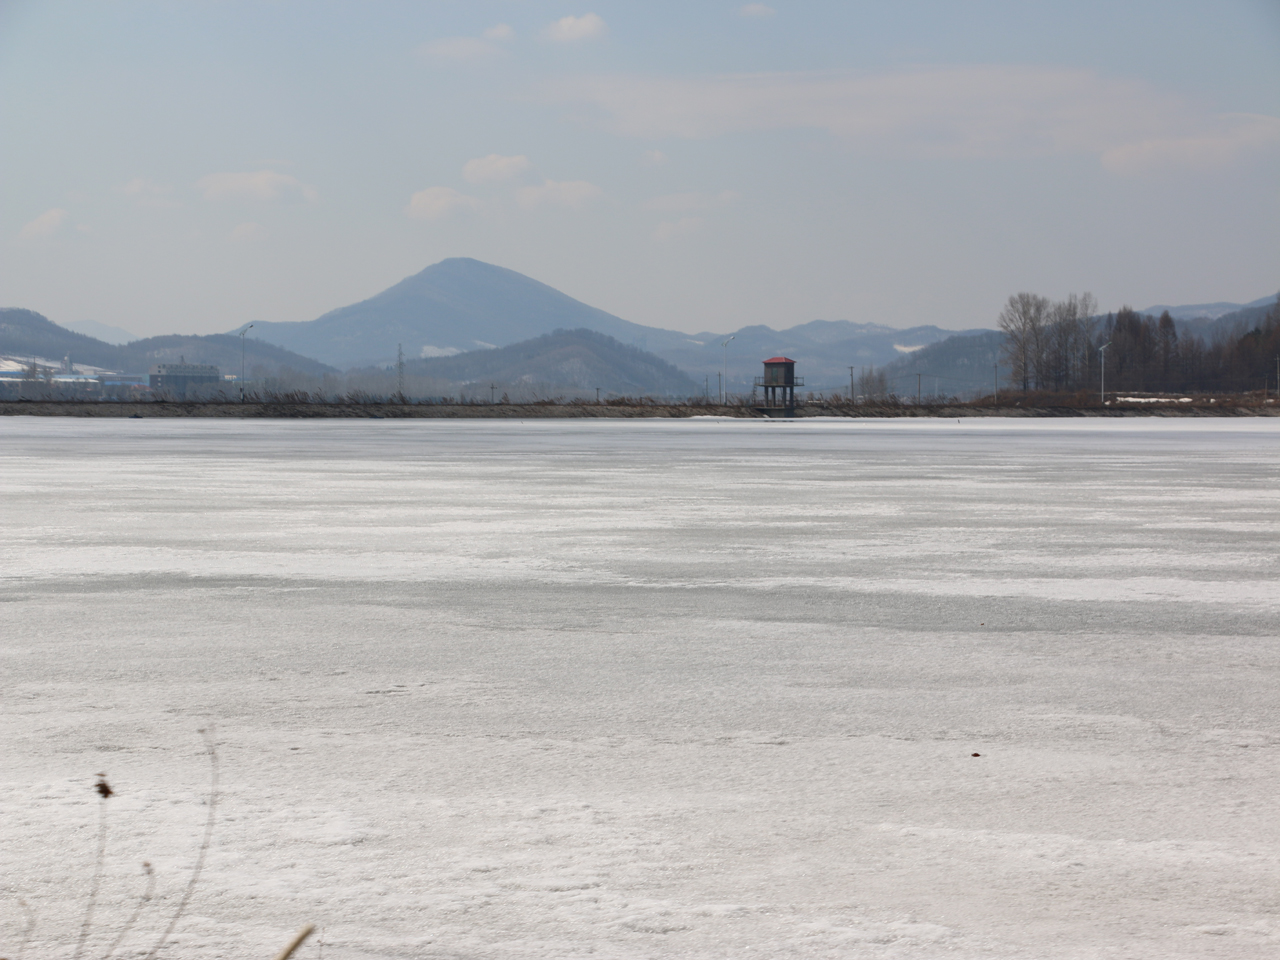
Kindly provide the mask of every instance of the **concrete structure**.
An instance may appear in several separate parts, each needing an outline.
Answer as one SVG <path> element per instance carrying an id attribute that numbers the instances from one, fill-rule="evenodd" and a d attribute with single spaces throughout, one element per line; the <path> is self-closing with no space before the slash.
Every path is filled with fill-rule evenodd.
<path id="1" fill-rule="evenodd" d="M 220 369 L 213 365 L 187 364 L 183 357 L 179 363 L 160 364 L 152 366 L 150 370 L 149 381 L 150 388 L 155 392 L 178 398 L 186 397 L 188 393 L 196 393 L 201 386 L 222 383 Z"/>
<path id="2" fill-rule="evenodd" d="M 795 387 L 804 385 L 803 379 L 795 376 L 795 361 L 789 358 L 778 356 L 764 361 L 764 375 L 755 379 L 754 383 L 757 388 L 763 388 L 764 398 L 764 408 L 769 409 L 783 408 L 789 410 L 795 410 Z"/>

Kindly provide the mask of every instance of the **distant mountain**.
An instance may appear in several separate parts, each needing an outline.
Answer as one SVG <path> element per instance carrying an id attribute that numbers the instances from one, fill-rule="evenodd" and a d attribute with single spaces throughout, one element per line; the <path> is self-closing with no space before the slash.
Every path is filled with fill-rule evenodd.
<path id="1" fill-rule="evenodd" d="M 936 392 L 946 396 L 982 395 L 991 392 L 995 371 L 992 366 L 999 363 L 1002 389 L 1006 384 L 1010 371 L 1002 354 L 1004 335 L 998 330 L 983 333 L 957 335 L 922 348 L 883 367 L 890 392 L 905 396 L 915 395 L 917 384 L 924 395 L 931 396 Z M 1179 338 L 1197 337 L 1208 342 L 1233 340 L 1260 325 L 1269 313 L 1277 308 L 1277 297 L 1269 297 L 1212 318 L 1204 316 L 1176 320 Z M 1157 318 L 1163 308 L 1153 308 L 1142 313 Z M 1107 319 L 1104 315 L 1093 318 L 1096 324 L 1101 324 Z"/>
<path id="2" fill-rule="evenodd" d="M 64 324 L 66 329 L 115 345 L 120 345 L 141 339 L 136 335 L 122 328 L 90 320 Z"/>
<path id="3" fill-rule="evenodd" d="M 178 362 L 183 359 L 188 363 L 212 364 L 218 366 L 223 374 L 239 374 L 241 366 L 241 337 L 224 334 L 207 336 L 173 335 L 153 337 L 133 342 L 119 348 L 126 359 L 125 364 L 129 370 L 145 372 L 154 364 Z M 290 370 L 314 376 L 337 372 L 336 368 L 257 339 L 246 337 L 244 348 L 245 369 L 248 376 L 277 375 Z"/>
<path id="4" fill-rule="evenodd" d="M 429 358 L 512 344 L 560 329 L 587 328 L 633 344 L 652 331 L 582 303 L 546 285 L 518 273 L 469 258 L 450 258 L 427 268 L 367 300 L 332 311 L 311 322 L 255 322 L 254 333 L 269 342 L 337 366 L 350 367 L 384 363 L 395 357 L 399 343 L 410 356 Z"/>
<path id="5" fill-rule="evenodd" d="M 727 348 L 728 388 L 731 393 L 750 393 L 752 380 L 762 374 L 762 360 L 781 354 L 797 361 L 796 374 L 805 378 L 805 391 L 847 391 L 851 365 L 856 371 L 865 366 L 880 367 L 946 338 L 980 335 L 990 331 L 975 330 L 959 332 L 926 325 L 900 330 L 876 324 L 818 320 L 779 331 L 766 326 L 749 326 L 736 331 Z M 707 383 L 714 394 L 718 375 L 727 359 L 724 344 L 729 335 L 705 332 L 649 349 Z"/>
<path id="6" fill-rule="evenodd" d="M 55 363 L 68 356 L 72 363 L 92 366 L 128 374 L 145 374 L 153 364 L 179 361 L 183 358 L 190 363 L 216 364 L 225 373 L 240 373 L 241 345 L 239 336 L 223 335 L 200 336 L 172 335 L 135 340 L 122 347 L 60 327 L 34 311 L 9 308 L 0 310 L 0 355 L 15 357 L 39 357 Z M 253 338 L 246 338 L 244 349 L 246 371 L 252 373 L 255 369 L 271 374 L 287 369 L 316 376 L 336 372 L 334 368 Z"/>
<path id="7" fill-rule="evenodd" d="M 967 397 L 990 394 L 995 384 L 996 364 L 1005 364 L 1000 352 L 1006 335 L 999 331 L 989 331 L 977 334 L 953 336 L 920 349 L 889 364 L 883 368 L 889 391 L 900 396 L 915 396 L 918 388 L 924 396 Z M 1001 374 L 1002 381 L 1008 378 L 1007 365 Z"/>
<path id="8" fill-rule="evenodd" d="M 763 359 L 783 352 L 800 362 L 797 371 L 819 384 L 845 382 L 849 365 L 887 363 L 908 351 L 951 336 L 955 332 L 928 325 L 902 330 L 876 324 L 817 320 L 782 331 L 755 325 L 729 333 L 686 334 L 632 323 L 585 304 L 514 271 L 466 258 L 453 258 L 433 265 L 369 299 L 328 313 L 316 320 L 292 323 L 257 322 L 253 332 L 267 341 L 344 368 L 391 363 L 400 343 L 408 355 L 425 358 L 446 356 L 486 347 L 502 347 L 561 329 L 588 329 L 649 352 L 682 368 L 702 387 L 715 391 L 717 372 L 723 372 L 727 354 L 720 344 L 733 335 L 727 355 L 729 390 L 747 393 Z"/>
<path id="9" fill-rule="evenodd" d="M 68 355 L 73 362 L 120 371 L 123 357 L 118 346 L 61 327 L 34 311 L 14 308 L 0 308 L 0 356 L 37 357 L 59 362 Z"/>
<path id="10" fill-rule="evenodd" d="M 1277 297 L 1272 297 L 1246 306 L 1238 310 L 1225 314 L 1208 324 L 1200 335 L 1209 340 L 1222 336 L 1235 337 L 1258 326 L 1271 311 L 1277 307 Z"/>
<path id="11" fill-rule="evenodd" d="M 1237 312 L 1243 309 L 1261 307 L 1268 308 L 1276 302 L 1276 295 L 1271 295 L 1245 304 L 1222 302 L 1176 306 L 1162 305 L 1153 306 L 1139 312 L 1158 317 L 1167 310 L 1174 320 L 1189 320 L 1202 319 L 1215 320 L 1227 314 Z"/>
<path id="12" fill-rule="evenodd" d="M 406 361 L 406 393 L 467 393 L 488 398 L 492 393 L 510 395 L 514 400 L 564 396 L 594 397 L 597 387 L 603 396 L 694 396 L 703 389 L 680 370 L 656 356 L 594 331 L 580 329 L 570 331 L 560 330 L 505 347 L 472 351 L 454 356 Z M 371 392 L 392 393 L 395 370 L 383 367 L 380 381 L 369 380 L 369 371 L 349 371 L 349 380 L 366 383 Z M 424 382 L 436 384 L 434 391 L 421 387 Z"/>

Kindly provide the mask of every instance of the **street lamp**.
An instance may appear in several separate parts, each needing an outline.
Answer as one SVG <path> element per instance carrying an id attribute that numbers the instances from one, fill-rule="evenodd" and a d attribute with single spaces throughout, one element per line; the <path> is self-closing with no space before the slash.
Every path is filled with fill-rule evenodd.
<path id="1" fill-rule="evenodd" d="M 1100 399 L 1101 403 L 1105 404 L 1105 350 L 1111 345 L 1111 341 L 1099 347 L 1100 359 L 1101 384 Z"/>
<path id="2" fill-rule="evenodd" d="M 722 406 L 727 400 L 727 348 L 730 341 L 736 338 L 736 336 L 731 336 L 721 345 L 724 349 L 724 378 L 721 393 L 722 393 L 721 400 Z"/>
<path id="3" fill-rule="evenodd" d="M 251 323 L 240 332 L 242 351 L 242 368 L 240 382 L 241 403 L 245 403 L 244 377 L 245 379 L 245 333 L 255 325 Z"/>

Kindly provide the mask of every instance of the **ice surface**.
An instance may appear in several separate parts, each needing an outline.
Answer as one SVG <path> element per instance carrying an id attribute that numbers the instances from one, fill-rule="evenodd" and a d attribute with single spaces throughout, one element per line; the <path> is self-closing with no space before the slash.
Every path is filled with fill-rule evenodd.
<path id="1" fill-rule="evenodd" d="M 1273 957 L 1280 954 L 1280 592 L 1280 420 L 898 421 L 98 421 L 7 418 L 0 422 L 0 671 L 0 957 L 16 954 L 29 904 L 38 924 L 26 957 L 71 957 L 93 873 L 100 771 L 109 777 L 107 870 L 88 956 L 100 957 L 143 889 L 142 860 L 156 865 L 158 894 L 117 956 L 142 956 L 174 908 L 200 843 L 208 776 L 198 729 L 215 720 L 223 775 L 217 827 L 203 879 L 165 957 L 270 957 L 307 921 L 321 928 L 301 958 L 848 957 L 1072 958 Z"/>

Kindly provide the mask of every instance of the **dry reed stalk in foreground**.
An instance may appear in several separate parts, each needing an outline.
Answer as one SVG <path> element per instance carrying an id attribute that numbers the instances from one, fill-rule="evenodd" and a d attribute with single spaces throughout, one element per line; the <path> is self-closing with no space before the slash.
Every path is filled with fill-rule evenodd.
<path id="1" fill-rule="evenodd" d="M 210 762 L 211 778 L 208 805 L 209 809 L 202 841 L 190 879 L 176 910 L 158 941 L 145 956 L 143 960 L 153 960 L 166 944 L 187 908 L 197 885 L 211 843 L 216 817 L 219 769 L 217 752 L 212 725 L 200 730 Z M 105 802 L 114 792 L 101 772 L 94 787 L 99 796 L 97 846 L 95 868 L 89 896 L 72 960 L 80 960 L 92 929 L 94 914 L 104 872 L 107 831 Z M 146 889 L 104 956 L 104 960 L 111 958 L 137 922 L 145 906 L 153 897 L 156 881 L 155 872 L 149 862 L 143 862 L 143 870 L 148 879 Z M 27 919 L 16 960 L 21 960 L 32 937 L 37 921 L 36 915 L 23 898 L 17 900 Z M 277 960 L 288 960 L 316 929 L 308 923 L 277 956 Z"/>
<path id="2" fill-rule="evenodd" d="M 167 927 L 151 951 L 145 955 L 144 960 L 153 960 L 166 943 L 185 911 L 198 882 L 211 841 L 216 817 L 216 811 L 219 768 L 215 741 L 213 735 L 214 728 L 211 724 L 199 731 L 204 739 L 207 753 L 210 761 L 211 779 L 208 807 L 209 811 L 202 843 L 190 879 L 176 910 Z"/>
<path id="3" fill-rule="evenodd" d="M 98 894 L 100 889 L 104 871 L 107 833 L 106 812 L 106 800 L 114 794 L 106 779 L 105 774 L 99 772 L 95 790 L 99 794 L 97 848 L 95 862 L 95 869 L 84 917 L 82 921 L 80 934 L 72 960 L 80 960 L 82 953 L 90 932 Z"/>
<path id="4" fill-rule="evenodd" d="M 296 950 L 313 932 L 315 928 L 314 925 L 307 924 L 295 937 L 276 958 L 276 960 L 288 960 Z"/>

